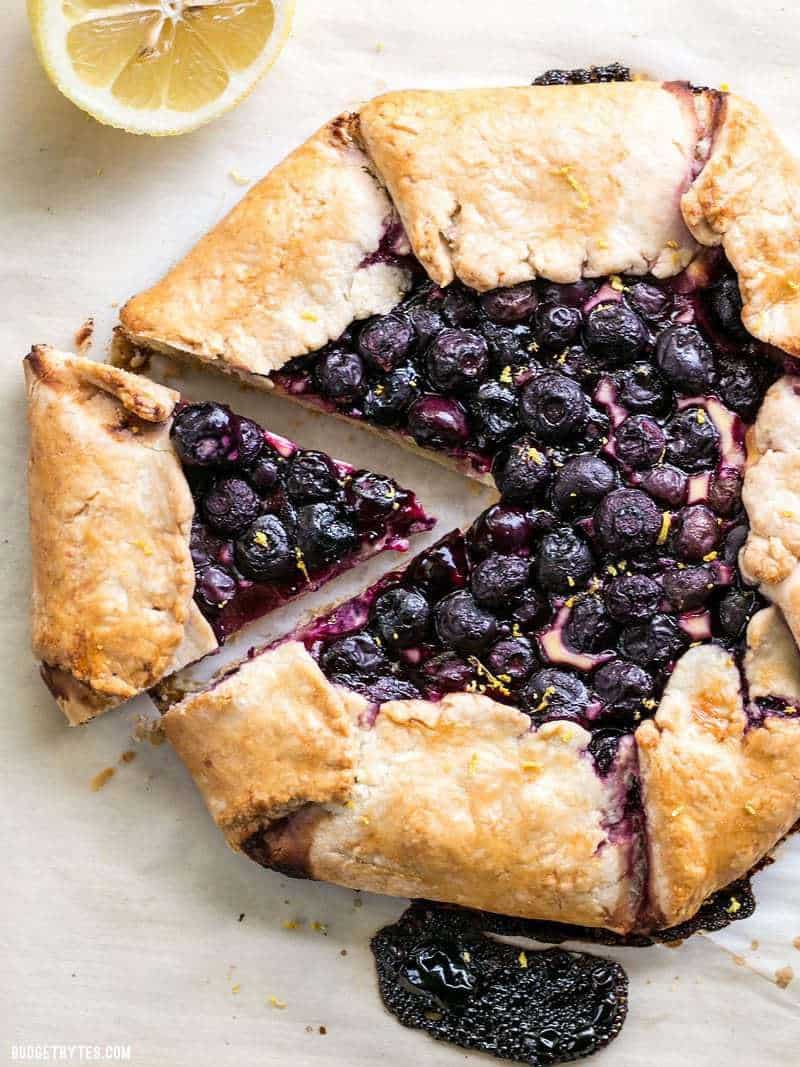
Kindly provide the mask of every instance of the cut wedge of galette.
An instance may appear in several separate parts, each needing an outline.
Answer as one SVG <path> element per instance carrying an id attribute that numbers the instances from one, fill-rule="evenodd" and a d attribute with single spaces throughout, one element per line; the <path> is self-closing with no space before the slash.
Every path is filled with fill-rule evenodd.
<path id="1" fill-rule="evenodd" d="M 29 485 L 33 555 L 33 644 L 44 678 L 71 724 L 81 723 L 151 687 L 171 673 L 209 653 L 242 625 L 310 590 L 363 559 L 385 549 L 406 550 L 409 536 L 433 525 L 414 495 L 384 476 L 354 468 L 318 451 L 305 450 L 215 402 L 189 403 L 172 390 L 119 369 L 39 345 L 25 359 L 31 438 Z"/>
<path id="2" fill-rule="evenodd" d="M 800 353 L 800 172 L 758 110 L 733 96 L 676 83 L 620 83 L 385 95 L 327 126 L 277 168 L 156 287 L 130 301 L 121 315 L 127 344 L 199 361 L 383 432 L 498 488 L 499 502 L 357 598 L 260 651 L 168 710 L 164 725 L 230 844 L 267 867 L 376 891 L 435 899 L 513 915 L 628 931 L 668 927 L 693 915 L 707 895 L 746 872 L 800 817 L 800 386 L 794 357 Z"/>

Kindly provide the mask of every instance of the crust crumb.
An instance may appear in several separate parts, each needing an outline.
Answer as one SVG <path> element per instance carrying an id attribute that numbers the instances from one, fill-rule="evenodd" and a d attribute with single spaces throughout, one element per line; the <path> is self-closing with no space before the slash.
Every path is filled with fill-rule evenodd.
<path id="1" fill-rule="evenodd" d="M 800 936 L 798 936 L 793 939 L 792 943 L 794 948 L 800 951 Z"/>
<path id="2" fill-rule="evenodd" d="M 115 768 L 111 767 L 106 767 L 93 777 L 90 782 L 90 787 L 93 792 L 98 792 L 107 784 L 116 773 Z"/>
<path id="3" fill-rule="evenodd" d="M 777 986 L 782 989 L 787 988 L 794 978 L 794 972 L 792 967 L 788 965 L 775 971 L 775 981 Z"/>
<path id="4" fill-rule="evenodd" d="M 88 317 L 75 333 L 74 338 L 74 343 L 78 352 L 82 355 L 86 353 L 91 346 L 92 339 L 94 331 L 94 318 Z"/>
<path id="5" fill-rule="evenodd" d="M 125 750 L 121 755 L 119 761 L 122 764 L 127 764 L 132 762 L 136 757 L 136 752 L 132 750 Z"/>

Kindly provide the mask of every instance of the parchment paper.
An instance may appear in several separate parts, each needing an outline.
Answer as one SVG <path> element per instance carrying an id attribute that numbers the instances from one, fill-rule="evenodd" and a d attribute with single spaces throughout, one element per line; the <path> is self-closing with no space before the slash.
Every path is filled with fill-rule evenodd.
<path id="1" fill-rule="evenodd" d="M 37 677 L 27 646 L 28 554 L 24 491 L 25 427 L 20 359 L 34 341 L 68 347 L 87 315 L 96 318 L 94 354 L 101 359 L 120 302 L 154 280 L 243 194 L 230 171 L 254 180 L 331 115 L 387 88 L 525 83 L 546 68 L 621 60 L 655 76 L 729 85 L 765 106 L 795 149 L 800 151 L 797 58 L 800 53 L 800 18 L 794 3 L 692 0 L 496 1 L 299 0 L 295 30 L 275 70 L 237 110 L 201 131 L 180 139 L 144 140 L 98 125 L 59 96 L 42 75 L 29 44 L 24 5 L 6 1 L 2 26 L 0 149 L 2 392 L 0 679 L 0 779 L 4 794 L 0 862 L 0 1062 L 13 1062 L 14 1044 L 130 1045 L 130 1063 L 174 1067 L 226 1067 L 230 1064 L 333 1065 L 489 1063 L 400 1028 L 379 1004 L 368 945 L 369 935 L 401 911 L 403 903 L 271 875 L 228 851 L 172 750 L 130 740 L 135 721 L 150 707 L 144 699 L 79 731 L 67 729 Z M 800 836 L 755 881 L 760 904 L 755 917 L 713 937 L 696 937 L 681 948 L 613 951 L 631 974 L 630 1017 L 621 1037 L 595 1061 L 620 1067 L 781 1067 L 800 1063 L 800 952 L 791 943 L 800 933 Z M 215 393 L 280 432 L 408 481 L 440 516 L 442 531 L 477 514 L 483 497 L 464 481 L 360 433 L 205 375 L 177 380 L 197 396 Z M 385 556 L 250 632 L 246 641 L 287 630 L 301 614 L 353 592 L 397 558 Z M 92 776 L 112 765 L 117 773 L 99 793 L 89 789 Z M 799 976 L 783 990 L 775 982 L 775 972 L 790 965 Z M 131 763 L 118 762 L 127 749 L 137 752 Z"/>

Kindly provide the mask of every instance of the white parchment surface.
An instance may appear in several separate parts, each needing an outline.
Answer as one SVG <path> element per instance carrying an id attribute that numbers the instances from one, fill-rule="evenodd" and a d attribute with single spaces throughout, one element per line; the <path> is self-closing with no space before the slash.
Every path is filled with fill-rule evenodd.
<path id="1" fill-rule="evenodd" d="M 800 11 L 793 2 L 728 0 L 493 0 L 299 0 L 295 29 L 274 71 L 237 110 L 206 128 L 180 139 L 144 140 L 98 125 L 55 93 L 31 52 L 23 3 L 5 0 L 0 38 L 0 334 L 1 447 L 0 778 L 0 1063 L 13 1062 L 14 1044 L 130 1045 L 131 1063 L 170 1067 L 248 1065 L 374 1065 L 489 1063 L 399 1027 L 379 1004 L 368 945 L 369 935 L 400 912 L 403 903 L 280 877 L 228 852 L 172 750 L 130 740 L 145 699 L 80 730 L 68 730 L 40 683 L 28 651 L 28 554 L 24 490 L 26 439 L 20 359 L 34 341 L 68 347 L 87 315 L 96 319 L 94 354 L 102 359 L 119 303 L 155 279 L 243 194 L 232 173 L 254 180 L 331 115 L 387 88 L 522 84 L 549 67 L 620 61 L 656 76 L 731 87 L 764 105 L 794 148 L 800 152 Z M 792 1067 L 800 1063 L 800 950 L 800 841 L 798 834 L 755 882 L 760 905 L 754 917 L 712 937 L 696 937 L 680 948 L 612 951 L 631 975 L 630 1016 L 621 1037 L 593 1062 L 621 1067 Z M 441 531 L 476 515 L 483 498 L 476 487 L 357 431 L 200 374 L 175 380 L 198 397 L 212 392 L 279 432 L 407 481 L 441 518 Z M 352 592 L 392 564 L 385 556 L 249 632 L 247 641 L 287 630 L 302 613 Z M 91 792 L 90 779 L 109 765 L 117 772 L 101 791 Z M 790 966 L 798 975 L 785 989 L 776 984 L 775 972 Z"/>

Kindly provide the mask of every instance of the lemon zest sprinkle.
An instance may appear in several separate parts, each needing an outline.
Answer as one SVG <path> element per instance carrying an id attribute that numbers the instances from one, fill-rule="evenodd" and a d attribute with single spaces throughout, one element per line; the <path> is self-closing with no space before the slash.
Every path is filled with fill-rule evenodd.
<path id="1" fill-rule="evenodd" d="M 578 195 L 578 201 L 579 205 L 583 210 L 587 209 L 591 206 L 592 200 L 587 191 L 578 180 L 573 173 L 573 165 L 565 165 L 554 169 L 553 174 L 564 179 L 572 190 Z"/>
<path id="2" fill-rule="evenodd" d="M 270 995 L 268 998 L 268 1002 L 271 1007 L 278 1009 L 285 1009 L 287 1006 L 286 1002 L 279 1000 L 275 995 Z"/>
<path id="3" fill-rule="evenodd" d="M 661 527 L 657 539 L 657 544 L 661 545 L 666 542 L 670 529 L 672 517 L 670 511 L 664 511 L 662 514 L 662 518 Z"/>
<path id="4" fill-rule="evenodd" d="M 518 958 L 518 962 L 520 967 L 524 969 L 528 968 L 528 959 L 526 954 L 524 951 L 520 951 Z"/>

